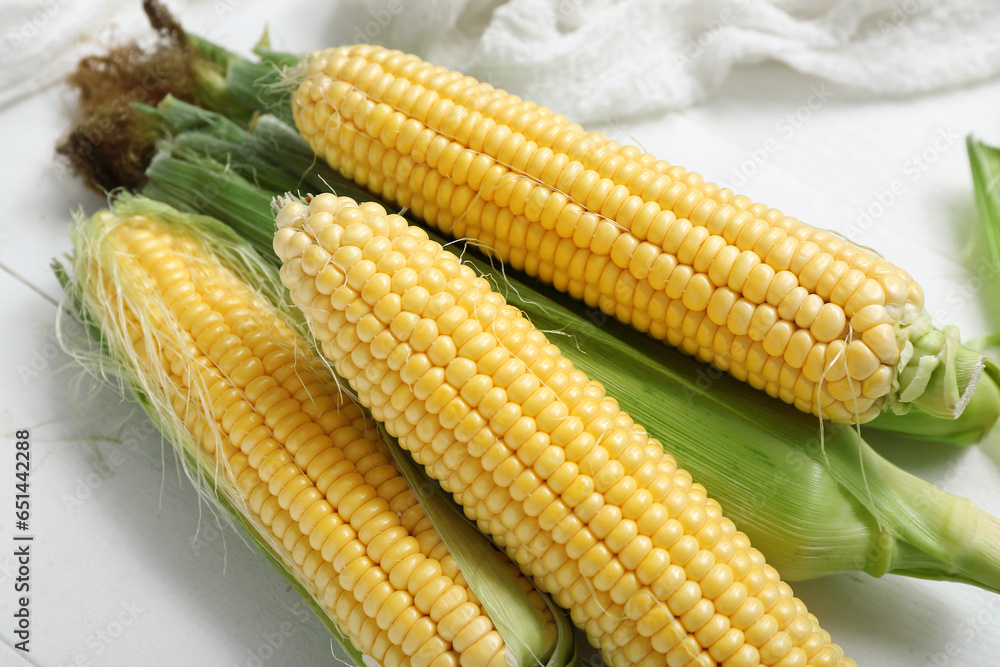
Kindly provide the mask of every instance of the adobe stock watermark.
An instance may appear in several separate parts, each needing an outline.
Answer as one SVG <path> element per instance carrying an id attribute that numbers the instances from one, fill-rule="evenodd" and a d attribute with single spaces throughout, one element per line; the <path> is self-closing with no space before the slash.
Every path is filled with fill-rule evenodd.
<path id="1" fill-rule="evenodd" d="M 213 5 L 217 18 L 222 19 L 229 15 L 243 4 L 243 0 L 215 0 Z"/>
<path id="2" fill-rule="evenodd" d="M 682 70 L 690 67 L 693 62 L 715 43 L 725 28 L 733 24 L 741 12 L 745 11 L 751 4 L 752 0 L 733 0 L 733 7 L 724 9 L 714 18 L 702 22 L 704 29 L 687 39 L 679 51 L 674 53 L 672 57 L 675 65 Z"/>
<path id="3" fill-rule="evenodd" d="M 909 21 L 915 14 L 930 7 L 932 3 L 928 0 L 905 0 L 902 2 L 894 4 L 891 10 L 886 14 L 880 15 L 876 23 L 880 36 L 885 37 L 896 31 Z"/>
<path id="4" fill-rule="evenodd" d="M 603 126 L 600 128 L 604 135 L 610 138 L 614 138 L 619 137 L 625 139 L 629 137 L 628 127 L 626 121 L 619 113 L 606 120 Z"/>
<path id="5" fill-rule="evenodd" d="M 255 647 L 247 649 L 245 659 L 239 663 L 239 667 L 261 667 L 276 656 L 279 651 L 297 632 L 296 627 L 289 621 L 283 621 L 276 629 L 261 635 L 261 642 Z M 307 623 L 313 615 L 303 602 L 292 606 L 283 603 L 283 608 L 301 624 Z"/>
<path id="6" fill-rule="evenodd" d="M 834 95 L 833 91 L 829 90 L 824 83 L 812 85 L 804 102 L 782 116 L 774 125 L 775 135 L 770 136 L 757 147 L 750 151 L 747 158 L 742 161 L 733 169 L 728 184 L 734 188 L 739 188 L 746 184 L 771 158 L 781 150 L 782 142 L 788 140 L 811 120 L 814 116 Z"/>
<path id="7" fill-rule="evenodd" d="M 404 7 L 404 0 L 387 0 L 383 8 L 369 8 L 369 15 L 373 18 L 360 26 L 356 26 L 353 35 L 354 43 L 366 43 L 374 41 L 379 35 L 402 11 Z"/>
<path id="8" fill-rule="evenodd" d="M 140 446 L 149 441 L 157 432 L 155 425 L 149 419 L 143 418 L 137 422 L 130 424 L 123 432 L 118 443 L 98 461 L 94 462 L 93 469 L 89 474 L 77 478 L 71 490 L 62 494 L 61 499 L 64 506 L 68 509 L 77 507 L 93 496 L 94 492 L 113 476 L 117 470 L 128 460 L 128 456 Z"/>
<path id="9" fill-rule="evenodd" d="M 932 322 L 939 327 L 953 321 L 953 313 L 964 308 L 970 301 L 974 301 L 979 293 L 988 285 L 994 285 L 1000 272 L 1000 259 L 989 257 L 980 261 L 971 272 L 972 276 L 960 282 L 949 291 L 945 298 L 947 306 L 936 309 L 931 312 Z"/>
<path id="10" fill-rule="evenodd" d="M 707 394 L 718 379 L 728 374 L 713 364 L 702 364 L 697 369 L 692 384 L 685 383 L 682 388 L 682 392 L 684 396 L 686 404 L 690 406 L 703 399 L 703 396 Z"/>
<path id="11" fill-rule="evenodd" d="M 971 277 L 964 280 L 950 290 L 946 298 L 946 302 L 952 308 L 943 308 L 932 312 L 932 319 L 936 326 L 942 326 L 950 321 L 951 311 L 961 309 L 971 300 L 976 299 L 980 291 L 988 285 L 994 285 L 1000 272 L 1000 259 L 989 254 L 977 263 Z M 995 195 L 1000 179 L 1000 175 L 986 185 L 985 191 Z"/>
<path id="12" fill-rule="evenodd" d="M 854 222 L 847 225 L 843 231 L 845 236 L 856 240 L 865 234 L 898 200 L 912 184 L 920 180 L 925 172 L 940 159 L 940 157 L 962 139 L 957 131 L 949 126 L 938 128 L 926 147 L 921 151 L 910 156 L 901 166 L 901 176 L 892 180 L 887 188 L 873 192 L 872 200 L 864 208 L 857 211 L 857 215 Z"/>
<path id="13" fill-rule="evenodd" d="M 76 654 L 70 663 L 66 663 L 61 667 L 96 667 L 105 663 L 106 658 L 97 661 L 105 652 L 123 636 L 137 625 L 142 615 L 149 611 L 145 608 L 133 602 L 122 602 L 118 610 L 112 614 L 111 619 L 85 639 L 85 650 Z"/>
<path id="14" fill-rule="evenodd" d="M 285 645 L 288 640 L 296 634 L 296 630 L 291 622 L 285 621 L 280 624 L 276 630 L 261 635 L 261 643 L 255 648 L 248 648 L 245 660 L 239 663 L 240 667 L 260 667 L 273 658 L 281 647 Z"/>
<path id="15" fill-rule="evenodd" d="M 550 22 L 555 23 L 563 22 L 574 15 L 584 4 L 586 0 L 561 0 L 554 10 L 548 10 L 546 13 Z"/>
<path id="16" fill-rule="evenodd" d="M 8 30 L 4 38 L 11 52 L 18 53 L 24 50 L 28 44 L 40 35 L 60 13 L 65 6 L 69 4 L 68 0 L 43 0 L 35 3 L 38 10 L 23 16 L 15 28 Z"/>
<path id="17" fill-rule="evenodd" d="M 945 491 L 961 493 L 963 488 L 961 483 L 972 464 L 966 459 L 959 459 L 949 462 L 944 472 L 940 473 L 936 479 L 932 480 L 933 485 Z"/>
<path id="18" fill-rule="evenodd" d="M 952 664 L 952 660 L 958 658 L 962 651 L 963 643 L 974 643 L 978 642 L 983 633 L 995 625 L 1000 608 L 1000 596 L 991 596 L 990 601 L 962 620 L 950 633 L 958 637 L 960 641 L 948 641 L 940 651 L 933 654 L 927 654 L 924 667 L 947 667 Z M 968 664 L 962 660 L 953 664 L 963 665 Z"/>
<path id="19" fill-rule="evenodd" d="M 206 520 L 199 520 L 194 534 L 189 537 L 188 541 L 194 555 L 198 558 L 205 549 L 210 547 L 220 540 L 225 540 L 226 536 L 225 531 L 233 525 L 224 518 L 220 518 L 215 513 L 211 513 Z"/>
<path id="20" fill-rule="evenodd" d="M 57 337 L 55 329 L 46 331 L 45 339 L 42 344 L 32 349 L 28 354 L 26 359 L 22 359 L 15 369 L 20 379 L 25 386 L 31 383 L 50 370 L 51 365 L 63 355 Z M 61 335 L 71 339 L 75 339 L 86 334 L 80 322 L 72 317 L 64 317 L 63 322 L 63 328 Z"/>

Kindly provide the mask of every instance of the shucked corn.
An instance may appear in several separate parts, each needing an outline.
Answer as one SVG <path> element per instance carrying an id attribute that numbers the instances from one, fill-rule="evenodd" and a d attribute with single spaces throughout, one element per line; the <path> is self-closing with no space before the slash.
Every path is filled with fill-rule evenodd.
<path id="1" fill-rule="evenodd" d="M 280 275 L 328 356 L 372 413 L 462 506 L 572 617 L 612 666 L 814 666 L 853 665 L 755 548 L 669 454 L 574 365 L 483 279 L 420 230 L 377 205 L 324 194 L 308 204 L 286 203 L 278 213 L 274 249 L 284 263 Z"/>
<path id="2" fill-rule="evenodd" d="M 378 46 L 357 45 L 314 53 L 293 99 L 294 120 L 313 149 L 339 171 L 453 236 L 474 238 L 506 262 L 654 336 L 664 340 L 801 409 L 836 421 L 871 420 L 885 405 L 896 375 L 894 367 L 908 356 L 906 329 L 918 319 L 924 299 L 920 288 L 907 273 L 868 250 L 715 185 L 690 172 L 568 122 L 565 117 L 460 74 Z"/>
<path id="3" fill-rule="evenodd" d="M 851 428 L 828 431 L 822 448 L 814 419 L 764 407 L 770 398 L 719 380 L 706 392 L 696 362 L 667 355 L 656 361 L 657 341 L 632 334 L 608 321 L 599 327 L 520 281 L 518 277 L 467 253 L 463 259 L 490 281 L 504 280 L 508 302 L 522 309 L 536 327 L 560 332 L 562 353 L 589 375 L 600 379 L 630 415 L 657 435 L 694 478 L 703 483 L 787 582 L 856 568 L 877 576 L 891 571 L 902 575 L 919 562 L 920 577 L 963 581 L 991 589 L 1000 588 L 1000 534 L 996 520 L 980 511 L 970 530 L 954 531 L 955 517 L 976 514 L 960 508 L 964 501 L 912 478 L 873 453 Z M 352 185 L 327 166 L 315 163 L 311 151 L 289 127 L 284 140 L 272 134 L 249 153 L 236 144 L 211 162 L 200 156 L 196 163 L 157 159 L 149 174 L 157 190 L 181 206 L 208 206 L 249 239 L 269 260 L 280 261 L 273 253 L 274 222 L 270 205 L 272 198 L 297 185 L 303 172 L 344 196 Z M 303 149 L 295 155 L 285 150 L 281 163 L 290 176 L 280 193 L 237 177 L 232 172 L 263 174 L 281 140 Z M 257 133 L 270 124 L 266 115 L 259 117 L 252 130 Z M 219 193 L 210 202 L 196 195 L 207 188 Z M 219 122 L 209 122 L 205 131 L 220 132 Z M 982 382 L 975 392 L 978 400 L 987 396 Z M 974 404 L 963 412 L 963 421 L 976 412 Z M 882 538 L 887 532 L 895 537 L 888 547 Z M 240 166 L 233 161 L 240 156 L 248 162 Z M 876 499 L 871 507 L 857 500 Z M 951 426 L 965 422 L 939 422 Z"/>
<path id="4" fill-rule="evenodd" d="M 342 395 L 327 367 L 306 352 L 306 344 L 285 323 L 277 310 L 198 239 L 176 226 L 143 215 L 120 218 L 104 212 L 95 217 L 78 248 L 78 272 L 85 277 L 90 314 L 97 317 L 106 339 L 114 342 L 118 331 L 128 349 L 115 351 L 137 361 L 142 392 L 154 402 L 163 401 L 193 438 L 221 487 L 236 489 L 232 504 L 246 508 L 260 532 L 356 646 L 383 665 L 432 665 L 436 667 L 504 667 L 511 664 L 501 637 L 392 459 L 372 420 Z M 555 633 L 552 614 L 530 583 L 508 563 L 545 623 L 550 645 Z"/>

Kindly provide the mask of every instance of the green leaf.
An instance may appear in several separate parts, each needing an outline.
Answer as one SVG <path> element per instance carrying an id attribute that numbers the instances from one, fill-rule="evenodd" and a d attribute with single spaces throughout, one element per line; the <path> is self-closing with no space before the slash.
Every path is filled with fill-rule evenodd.
<path id="1" fill-rule="evenodd" d="M 378 423 L 380 432 L 400 470 L 472 588 L 503 638 L 508 652 L 507 662 L 510 667 L 571 667 L 577 661 L 571 626 L 565 614 L 551 606 L 547 596 L 543 596 L 553 613 L 557 623 L 557 634 L 554 647 L 550 638 L 546 638 L 544 618 L 511 575 L 510 561 L 459 511 L 458 507 L 435 481 L 429 478 L 414 462 L 411 457 L 387 431 L 382 423 Z"/>

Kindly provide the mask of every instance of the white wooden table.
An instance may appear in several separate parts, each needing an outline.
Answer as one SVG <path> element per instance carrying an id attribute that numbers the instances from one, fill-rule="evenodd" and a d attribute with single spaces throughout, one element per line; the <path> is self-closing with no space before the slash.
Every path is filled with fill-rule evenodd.
<path id="1" fill-rule="evenodd" d="M 12 644 L 17 564 L 13 554 L 14 433 L 30 429 L 32 466 L 31 487 L 31 664 L 47 667 L 102 665 L 320 665 L 331 663 L 328 634 L 269 563 L 198 501 L 169 448 L 140 413 L 88 379 L 56 347 L 53 324 L 61 294 L 48 262 L 69 250 L 70 210 L 95 211 L 103 202 L 55 166 L 51 149 L 69 122 L 72 100 L 64 89 L 51 89 L 0 112 L 4 199 L 9 211 L 0 224 L 0 300 L 3 324 L 0 359 L 0 638 Z M 736 70 L 720 92 L 702 106 L 657 118 L 599 126 L 615 139 L 629 141 L 821 227 L 842 231 L 908 269 L 922 284 L 936 322 L 958 323 L 967 339 L 985 335 L 1000 325 L 980 277 L 997 279 L 998 267 L 967 261 L 977 224 L 964 139 L 971 132 L 1000 144 L 1000 80 L 918 98 L 877 100 L 809 79 L 775 64 Z M 991 665 L 1000 662 L 1000 597 L 971 587 L 901 578 L 848 574 L 795 585 L 795 591 L 860 665 L 884 667 Z M 305 51 L 351 40 L 352 26 L 369 19 L 362 9 L 345 10 L 294 1 L 296 8 L 268 11 L 263 0 L 199 0 L 178 8 L 186 27 L 242 52 L 254 43 L 266 21 L 281 47 Z M 1000 515 L 1000 447 L 988 443 L 964 449 L 883 446 L 881 452 L 911 471 Z M 0 666 L 10 660 L 0 646 Z"/>

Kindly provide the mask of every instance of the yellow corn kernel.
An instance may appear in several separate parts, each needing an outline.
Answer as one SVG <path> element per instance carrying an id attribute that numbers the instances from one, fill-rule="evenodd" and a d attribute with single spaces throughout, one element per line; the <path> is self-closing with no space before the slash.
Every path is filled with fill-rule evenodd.
<path id="1" fill-rule="evenodd" d="M 482 445 L 459 448 L 460 456 L 438 458 L 438 443 L 454 440 L 453 428 L 427 410 L 434 394 L 417 394 L 417 387 L 449 385 L 452 395 L 465 395 L 466 384 L 477 384 L 476 375 L 447 373 L 447 368 L 429 361 L 407 378 L 387 366 L 359 369 L 350 359 L 370 346 L 355 335 L 353 349 L 330 348 L 332 362 L 357 392 L 361 402 L 376 411 L 385 396 L 369 389 L 369 370 L 381 376 L 376 382 L 412 379 L 417 408 L 386 421 L 386 427 L 418 461 L 434 461 L 426 470 L 463 503 L 467 516 L 480 523 L 558 603 L 569 608 L 571 616 L 612 666 L 623 667 L 636 655 L 651 664 L 711 664 L 717 654 L 748 665 L 775 664 L 804 655 L 810 660 L 829 649 L 842 667 L 854 664 L 817 629 L 806 636 L 782 632 L 768 610 L 778 609 L 785 624 L 809 618 L 774 571 L 730 522 L 721 520 L 718 507 L 676 462 L 603 392 L 603 388 L 559 359 L 568 376 L 561 394 L 546 387 L 524 359 L 536 359 L 540 350 L 558 354 L 516 308 L 509 307 L 467 266 L 455 263 L 452 254 L 427 240 L 426 232 L 384 215 L 368 214 L 365 225 L 400 247 L 420 248 L 434 267 L 448 267 L 454 291 L 442 285 L 428 287 L 428 300 L 440 299 L 443 313 L 457 306 L 482 326 L 485 346 L 503 353 L 485 363 L 492 353 L 474 359 L 462 357 L 464 346 L 447 363 L 475 363 L 500 393 L 470 440 Z M 285 264 L 294 263 L 312 237 L 305 222 L 311 210 L 356 211 L 355 201 L 326 194 L 315 197 L 308 208 L 280 216 L 274 249 Z M 336 320 L 343 329 L 354 330 L 362 324 L 336 319 L 339 305 L 330 302 L 321 313 L 314 312 L 314 304 L 297 303 L 315 328 Z M 282 270 L 282 277 L 296 300 L 299 282 L 319 279 Z M 549 465 L 531 468 L 520 456 L 536 461 L 549 449 L 562 450 Z M 494 304 L 493 320 L 484 322 L 476 313 L 483 304 Z M 571 407 L 560 397 L 573 388 L 582 398 Z M 476 476 L 464 474 L 468 458 L 475 459 Z M 466 404 L 470 412 L 483 409 L 482 402 Z M 577 464 L 564 474 L 558 461 Z M 533 517 L 543 517 L 554 504 L 552 517 L 543 522 Z M 645 605 L 643 614 L 628 605 Z"/>
<path id="2" fill-rule="evenodd" d="M 326 365 L 305 352 L 309 348 L 272 304 L 220 259 L 201 235 L 152 217 L 95 218 L 89 233 L 99 241 L 78 246 L 88 309 L 96 315 L 116 354 L 134 361 L 143 393 L 154 403 L 166 405 L 195 448 L 232 504 L 247 509 L 249 521 L 356 647 L 388 664 L 438 665 L 505 664 L 505 646 L 393 462 L 373 420 L 344 396 Z M 333 242 L 329 229 L 344 229 L 329 215 L 316 210 L 308 227 L 325 239 L 325 247 L 298 236 L 298 274 L 328 276 L 330 249 L 341 242 L 362 240 L 369 228 L 352 225 Z M 423 588 L 430 572 L 461 595 L 435 600 L 433 610 L 419 610 L 401 601 Z M 362 299 L 375 283 L 381 295 L 391 289 L 370 279 L 386 275 L 373 269 L 354 299 Z M 554 622 L 541 597 L 533 600 L 550 625 Z M 404 265 L 389 261 L 378 264 L 398 272 Z M 375 327 L 363 317 L 358 327 Z M 310 289 L 298 294 L 310 299 Z"/>
<path id="3" fill-rule="evenodd" d="M 809 330 L 813 346 L 853 336 L 890 369 L 899 359 L 900 344 L 883 332 L 860 335 L 881 322 L 894 331 L 907 304 L 922 308 L 922 292 L 909 276 L 868 250 L 706 182 L 699 176 L 574 125 L 552 112 L 451 72 L 448 77 L 469 82 L 483 97 L 470 99 L 456 86 L 425 90 L 428 78 L 444 74 L 429 64 L 377 46 L 361 45 L 318 52 L 293 101 L 293 112 L 304 137 L 333 167 L 449 233 L 455 218 L 461 221 L 461 236 L 476 238 L 499 257 L 639 329 L 744 378 L 752 374 L 737 360 L 739 349 L 764 338 L 776 323 Z M 684 317 L 663 318 L 674 301 L 686 311 L 709 311 L 710 320 L 733 334 L 723 346 L 706 330 L 701 337 L 683 328 Z M 849 413 L 845 421 L 869 421 L 886 405 L 885 396 L 873 396 L 872 408 L 860 413 L 841 401 L 822 415 Z M 787 401 L 820 415 L 820 403 L 807 385 L 777 394 Z M 338 279 L 335 274 L 316 282 L 315 290 L 326 295 Z M 388 161 L 413 165 L 405 173 L 384 168 Z M 320 252 L 304 259 L 310 267 L 326 259 Z M 777 309 L 754 316 L 765 302 Z M 607 263 L 588 272 L 593 257 Z M 772 337 L 768 352 L 783 345 Z"/>

